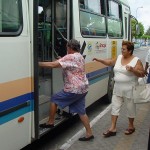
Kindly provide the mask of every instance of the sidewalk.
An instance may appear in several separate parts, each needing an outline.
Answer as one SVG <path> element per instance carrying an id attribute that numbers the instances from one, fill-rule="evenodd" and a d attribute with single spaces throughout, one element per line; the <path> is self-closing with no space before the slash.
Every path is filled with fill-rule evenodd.
<path id="1" fill-rule="evenodd" d="M 123 106 L 122 110 L 118 119 L 117 126 L 117 135 L 112 137 L 106 138 L 103 137 L 102 134 L 105 131 L 109 128 L 111 119 L 110 113 L 111 109 L 92 126 L 92 127 L 95 138 L 94 140 L 85 142 L 81 142 L 77 140 L 73 143 L 67 148 L 63 148 L 63 150 L 148 150 L 148 139 L 149 135 L 150 119 L 150 103 L 146 103 L 148 104 L 138 104 L 137 107 L 137 116 L 135 119 L 135 126 L 136 130 L 133 134 L 129 135 L 125 135 L 124 132 L 125 130 L 128 126 L 128 119 L 125 114 L 126 114 L 125 105 Z M 80 136 L 84 136 L 84 133 L 83 135 Z"/>

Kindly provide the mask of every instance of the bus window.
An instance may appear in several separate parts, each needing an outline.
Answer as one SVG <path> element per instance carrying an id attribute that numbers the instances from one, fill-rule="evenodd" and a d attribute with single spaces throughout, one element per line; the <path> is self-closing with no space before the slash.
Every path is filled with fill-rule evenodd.
<path id="1" fill-rule="evenodd" d="M 64 1 L 58 1 L 56 4 L 56 23 L 57 27 L 66 28 L 66 17 L 67 19 L 66 12 L 66 0 L 62 0 Z"/>
<path id="2" fill-rule="evenodd" d="M 51 4 L 47 1 L 46 0 L 42 1 L 41 0 L 39 1 L 38 12 L 39 19 L 38 22 L 39 22 L 38 25 L 38 45 L 39 43 L 38 48 L 39 48 L 38 53 L 40 54 L 38 54 L 40 62 L 41 61 L 51 61 L 51 56 L 52 58 L 51 54 L 52 52 L 51 43 L 51 24 L 50 19 L 46 16 L 51 16 L 47 14 L 48 7 L 49 8 L 51 13 L 51 8 L 50 10 Z"/>
<path id="3" fill-rule="evenodd" d="M 102 0 L 91 0 L 93 1 L 89 0 L 80 0 L 80 8 L 83 9 L 93 12 L 99 14 L 103 14 L 104 16 L 105 12 L 104 1 Z"/>
<path id="4" fill-rule="evenodd" d="M 99 14 L 100 13 L 101 15 L 101 10 L 100 7 L 101 9 L 100 4 L 97 0 L 91 0 L 93 1 L 89 0 L 87 0 L 85 1 L 86 7 L 88 10 Z"/>
<path id="5" fill-rule="evenodd" d="M 54 47 L 57 54 L 57 55 L 62 57 L 66 55 L 67 54 L 66 43 L 65 39 L 64 38 L 68 39 L 67 38 L 67 0 L 56 0 L 55 3 L 56 10 L 55 11 L 55 23 L 57 27 L 57 30 L 55 27 L 55 34 Z M 58 31 L 59 29 L 59 33 Z"/>
<path id="6" fill-rule="evenodd" d="M 51 61 L 52 57 L 52 55 L 53 53 L 55 58 L 59 56 L 63 57 L 67 53 L 66 48 L 66 42 L 62 37 L 63 35 L 66 39 L 67 37 L 67 11 L 66 13 L 67 7 L 67 0 L 55 0 L 54 7 L 55 7 L 54 12 L 55 10 L 53 17 L 54 17 L 53 20 L 52 19 L 52 6 L 51 1 L 45 0 L 40 0 L 39 3 L 38 12 L 39 18 L 39 22 L 38 26 L 39 34 L 38 41 L 39 39 L 38 45 L 39 43 L 38 49 L 39 47 L 38 53 L 39 51 L 39 60 L 44 61 Z M 52 21 L 55 25 L 54 32 L 54 38 L 52 41 Z M 51 52 L 54 51 L 54 53 Z"/>
<path id="7" fill-rule="evenodd" d="M 112 1 L 109 1 L 109 16 L 113 17 L 114 18 L 119 19 L 119 6 L 116 2 Z"/>
<path id="8" fill-rule="evenodd" d="M 112 19 L 108 19 L 108 35 L 111 37 L 115 37 L 119 38 L 122 37 L 122 23 L 118 21 Z"/>
<path id="9" fill-rule="evenodd" d="M 112 0 L 109 0 L 108 3 L 107 7 L 108 7 L 107 11 L 108 9 L 108 33 L 109 37 L 113 37 L 120 38 L 122 37 L 122 32 L 123 34 L 122 29 L 122 14 L 121 16 L 122 12 L 121 14 L 122 9 L 121 11 L 121 6 L 116 2 Z"/>
<path id="10" fill-rule="evenodd" d="M 19 0 L 1 0 L 0 3 L 0 35 L 14 35 L 18 34 L 17 35 L 21 32 L 22 28 L 22 16 L 21 11 L 22 13 L 21 1 Z"/>
<path id="11" fill-rule="evenodd" d="M 101 16 L 97 15 L 82 11 L 80 11 L 80 21 L 81 31 L 82 35 L 99 36 L 104 36 L 106 35 L 106 31 L 105 18 Z"/>
<path id="12" fill-rule="evenodd" d="M 94 1 L 86 0 L 80 0 L 80 20 L 81 34 L 84 36 L 106 36 L 106 27 L 105 16 L 103 15 L 105 12 L 104 6 L 104 2 L 95 0 Z"/>

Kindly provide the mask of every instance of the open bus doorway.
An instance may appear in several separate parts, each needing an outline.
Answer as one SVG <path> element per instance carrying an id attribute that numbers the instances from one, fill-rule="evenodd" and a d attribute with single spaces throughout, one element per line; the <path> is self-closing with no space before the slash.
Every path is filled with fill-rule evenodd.
<path id="1" fill-rule="evenodd" d="M 67 0 L 57 0 L 53 1 L 45 0 L 39 0 L 38 9 L 38 42 L 37 40 L 38 48 L 38 61 L 52 61 L 56 59 L 58 59 L 58 57 L 62 57 L 67 54 L 65 53 L 67 52 L 66 47 L 67 39 L 69 38 L 68 35 L 69 30 L 68 29 L 68 12 L 67 10 L 68 4 Z M 39 73 L 38 77 L 39 81 L 38 89 L 39 97 L 38 95 L 39 101 L 38 109 L 39 115 L 39 124 L 47 122 L 49 115 L 49 109 L 50 101 L 52 94 L 63 88 L 63 80 L 61 74 L 61 69 L 52 69 L 54 70 L 47 68 L 39 68 Z M 56 121 L 56 125 L 63 121 L 65 117 L 61 115 L 58 110 L 58 115 Z M 49 130 L 50 129 L 40 129 L 39 134 L 40 135 L 41 135 Z"/>

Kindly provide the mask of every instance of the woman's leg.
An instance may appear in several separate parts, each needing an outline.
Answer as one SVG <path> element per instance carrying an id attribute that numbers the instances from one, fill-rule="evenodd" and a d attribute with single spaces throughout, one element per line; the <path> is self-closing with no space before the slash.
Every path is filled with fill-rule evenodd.
<path id="1" fill-rule="evenodd" d="M 109 131 L 116 132 L 116 125 L 118 117 L 119 116 L 111 115 L 111 128 L 110 126 Z"/>
<path id="2" fill-rule="evenodd" d="M 53 103 L 52 101 L 50 105 L 50 110 L 49 117 L 48 124 L 54 124 L 55 116 L 57 109 L 57 104 Z"/>
<path id="3" fill-rule="evenodd" d="M 112 100 L 112 105 L 111 120 L 111 125 L 109 129 L 105 132 L 102 134 L 106 137 L 115 136 L 116 134 L 117 128 L 116 130 L 116 125 L 117 121 L 120 111 L 121 107 L 123 103 L 123 98 L 121 97 L 119 97 L 115 95 L 113 95 Z"/>
<path id="4" fill-rule="evenodd" d="M 106 137 L 115 136 L 116 134 L 116 125 L 118 116 L 112 115 L 111 118 L 111 126 L 107 131 L 103 133 L 103 136 Z"/>
<path id="5" fill-rule="evenodd" d="M 112 100 L 112 105 L 111 120 L 111 128 L 110 126 L 109 131 L 116 132 L 116 125 L 118 117 L 120 113 L 120 110 L 122 106 L 123 102 L 123 98 L 115 95 L 113 95 Z"/>
<path id="6" fill-rule="evenodd" d="M 134 118 L 129 118 L 128 117 L 129 121 L 128 129 L 134 129 Z"/>
<path id="7" fill-rule="evenodd" d="M 86 138 L 87 138 L 93 135 L 92 132 L 90 125 L 88 116 L 85 114 L 83 115 L 79 115 L 82 122 L 86 130 Z"/>
<path id="8" fill-rule="evenodd" d="M 56 104 L 52 102 L 51 101 L 50 108 L 49 119 L 47 123 L 41 124 L 40 123 L 40 127 L 45 128 L 53 128 L 54 126 L 54 122 L 55 116 L 57 109 L 57 104 Z"/>
<path id="9" fill-rule="evenodd" d="M 133 99 L 130 99 L 126 98 L 125 100 L 127 108 L 127 112 L 128 120 L 129 120 L 128 127 L 125 132 L 126 135 L 132 134 L 135 130 L 134 123 L 134 119 L 136 115 L 136 106 L 133 101 Z"/>
<path id="10" fill-rule="evenodd" d="M 130 99 L 126 98 L 125 101 L 127 109 L 127 115 L 129 120 L 128 129 L 134 129 L 134 119 L 136 115 L 136 103 L 135 105 L 133 99 Z"/>

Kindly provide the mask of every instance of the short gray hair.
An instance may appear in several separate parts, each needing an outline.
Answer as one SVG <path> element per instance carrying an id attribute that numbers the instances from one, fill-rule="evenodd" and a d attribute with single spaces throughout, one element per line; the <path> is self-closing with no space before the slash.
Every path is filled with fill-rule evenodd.
<path id="1" fill-rule="evenodd" d="M 75 40 L 76 39 L 71 39 L 71 40 L 67 42 L 67 46 L 75 51 L 79 52 L 80 50 L 80 45 L 79 41 Z"/>

